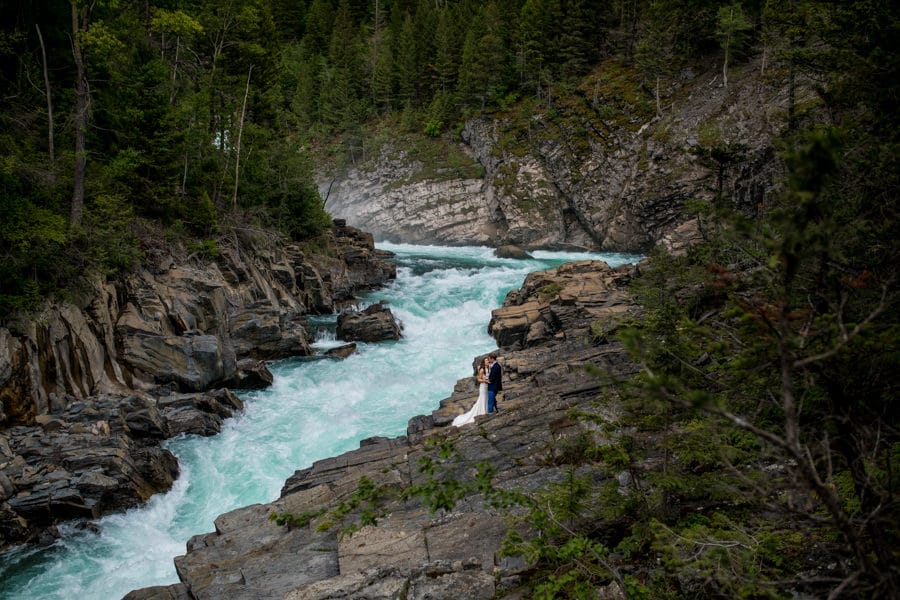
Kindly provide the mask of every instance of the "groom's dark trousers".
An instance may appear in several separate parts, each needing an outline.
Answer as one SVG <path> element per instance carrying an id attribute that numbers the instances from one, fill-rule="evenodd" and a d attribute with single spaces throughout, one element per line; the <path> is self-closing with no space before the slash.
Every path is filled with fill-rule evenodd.
<path id="1" fill-rule="evenodd" d="M 487 412 L 492 414 L 496 409 L 496 396 L 498 392 L 502 391 L 502 371 L 499 362 L 494 362 L 490 369 L 489 374 Z"/>

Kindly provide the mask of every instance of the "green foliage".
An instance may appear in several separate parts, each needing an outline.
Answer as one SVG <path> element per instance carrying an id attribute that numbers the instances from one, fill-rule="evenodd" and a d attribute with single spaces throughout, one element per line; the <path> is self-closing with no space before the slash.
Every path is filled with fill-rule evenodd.
<path id="1" fill-rule="evenodd" d="M 208 194 L 204 191 L 192 216 L 191 223 L 194 230 L 200 235 L 209 236 L 218 233 L 219 229 L 218 213 Z"/>
<path id="2" fill-rule="evenodd" d="M 744 527 L 717 511 L 708 516 L 699 516 L 676 531 L 657 521 L 650 522 L 654 537 L 653 549 L 657 551 L 665 568 L 672 573 L 688 573 L 691 579 L 704 582 L 696 591 L 705 596 L 725 595 L 731 597 L 778 597 L 760 585 L 765 567 L 776 567 L 783 559 L 784 545 L 788 538 L 783 536 L 783 532 L 750 532 Z M 739 572 L 742 577 L 733 577 Z"/>
<path id="3" fill-rule="evenodd" d="M 20 165 L 10 157 L 3 164 L 0 174 L 0 253 L 4 257 L 0 262 L 0 309 L 4 311 L 36 309 L 45 295 L 57 292 L 60 285 L 64 285 L 70 263 L 63 251 L 69 241 L 66 219 L 54 211 L 44 207 L 34 205 L 27 197 L 25 187 L 17 176 Z"/>
<path id="4" fill-rule="evenodd" d="M 403 498 L 415 497 L 420 498 L 432 514 L 440 510 L 451 512 L 458 501 L 467 495 L 471 490 L 471 486 L 457 478 L 454 467 L 459 462 L 460 456 L 451 440 L 430 438 L 426 442 L 426 447 L 432 450 L 433 454 L 424 454 L 418 460 L 417 466 L 420 475 L 424 476 L 424 482 L 407 487 L 403 491 Z"/>
<path id="5" fill-rule="evenodd" d="M 151 31 L 158 33 L 163 33 L 177 36 L 183 38 L 189 38 L 203 33 L 203 27 L 198 20 L 181 10 L 170 11 L 164 8 L 156 8 L 151 19 Z"/>
<path id="6" fill-rule="evenodd" d="M 855 165 L 835 160 L 842 151 L 842 132 L 832 127 L 797 132 L 785 140 L 788 176 L 784 193 L 760 223 L 720 208 L 708 218 L 726 223 L 709 232 L 708 242 L 680 259 L 658 256 L 633 289 L 647 312 L 638 327 L 620 331 L 620 339 L 643 368 L 626 395 L 630 422 L 646 432 L 657 431 L 655 445 L 664 462 L 662 471 L 644 476 L 656 491 L 642 498 L 651 512 L 652 547 L 662 556 L 667 575 L 690 581 L 703 596 L 768 597 L 777 581 L 800 567 L 802 551 L 811 538 L 847 544 L 828 547 L 833 557 L 848 557 L 866 575 L 855 584 L 862 594 L 875 595 L 895 584 L 880 568 L 891 560 L 884 541 L 897 539 L 898 531 L 867 498 L 887 498 L 895 494 L 895 484 L 873 474 L 889 470 L 887 448 L 894 440 L 874 441 L 882 430 L 887 390 L 893 386 L 895 367 L 875 353 L 864 356 L 861 349 L 878 347 L 896 360 L 896 320 L 882 313 L 889 294 L 884 278 L 894 276 L 892 267 L 873 273 L 855 249 L 860 229 L 876 236 L 892 236 L 893 223 L 866 221 L 866 210 L 851 216 L 844 209 L 856 193 Z M 672 508 L 699 505 L 694 521 L 676 518 Z M 870 534 L 869 519 L 880 520 L 877 537 Z M 864 372 L 866 381 L 880 381 L 871 386 L 850 372 Z M 758 502 L 769 505 L 765 514 L 756 507 Z"/>
<path id="7" fill-rule="evenodd" d="M 748 39 L 748 32 L 753 29 L 739 2 L 730 5 L 720 7 L 716 15 L 716 36 L 727 55 L 739 55 L 745 50 Z"/>
<path id="8" fill-rule="evenodd" d="M 340 535 L 349 535 L 361 528 L 370 525 L 377 525 L 378 519 L 383 515 L 383 507 L 387 499 L 391 496 L 392 490 L 391 486 L 385 485 L 378 485 L 364 474 L 359 480 L 356 488 L 347 501 L 341 501 L 333 508 L 327 511 L 317 526 L 317 531 L 327 531 L 337 526 L 341 526 Z M 318 518 L 318 514 L 310 518 Z"/>
<path id="9" fill-rule="evenodd" d="M 559 283 L 554 282 L 541 287 L 538 291 L 538 295 L 542 300 L 547 301 L 557 296 L 563 288 Z"/>
<path id="10" fill-rule="evenodd" d="M 86 254 L 91 263 L 98 266 L 102 273 L 109 275 L 131 271 L 139 262 L 141 254 L 137 241 L 130 229 L 134 218 L 132 207 L 120 196 L 102 194 L 94 197 L 86 207 L 83 225 L 83 242 L 86 247 Z"/>
<path id="11" fill-rule="evenodd" d="M 321 516 L 326 512 L 325 509 L 318 509 L 306 511 L 298 515 L 285 511 L 279 513 L 273 512 L 269 514 L 269 520 L 274 522 L 280 526 L 286 526 L 289 530 L 293 528 L 302 528 L 306 527 L 315 519 Z"/>
<path id="12" fill-rule="evenodd" d="M 438 137 L 441 133 L 443 126 L 443 121 L 433 121 L 433 120 L 426 123 L 424 133 L 431 137 Z"/>
<path id="13" fill-rule="evenodd" d="M 207 260 L 214 260 L 220 256 L 221 252 L 216 241 L 217 240 L 201 240 L 199 241 L 191 242 L 188 246 L 188 251 L 194 256 Z"/>
<path id="14" fill-rule="evenodd" d="M 596 537 L 598 532 L 593 525 L 597 516 L 594 512 L 599 505 L 595 496 L 599 490 L 589 476 L 577 474 L 575 468 L 570 466 L 565 470 L 562 480 L 547 486 L 532 497 L 520 496 L 520 506 L 524 511 L 516 511 L 515 522 L 503 543 L 501 554 L 508 556 L 522 556 L 532 568 L 531 578 L 536 598 L 556 598 L 560 597 L 587 598 L 596 597 L 596 588 L 621 576 L 610 567 L 608 547 Z"/>

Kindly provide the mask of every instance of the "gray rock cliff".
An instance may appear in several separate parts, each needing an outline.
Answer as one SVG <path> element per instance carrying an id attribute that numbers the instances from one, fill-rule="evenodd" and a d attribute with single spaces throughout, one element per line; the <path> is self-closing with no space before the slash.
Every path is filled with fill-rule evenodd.
<path id="1" fill-rule="evenodd" d="M 403 496 L 402 490 L 427 482 L 429 476 L 418 467 L 423 456 L 434 455 L 434 443 L 451 443 L 457 460 L 450 466 L 461 481 L 470 480 L 480 461 L 487 461 L 496 469 L 495 486 L 531 490 L 564 477 L 563 457 L 586 428 L 584 423 L 568 418 L 572 409 L 615 411 L 613 403 L 598 408 L 591 403 L 601 394 L 601 382 L 583 368 L 590 364 L 622 375 L 635 371 L 619 344 L 591 335 L 593 324 L 600 322 L 610 332 L 623 317 L 640 312 L 622 289 L 636 267 L 612 269 L 600 261 L 582 261 L 530 275 L 521 289 L 510 293 L 502 307 L 494 311 L 490 327 L 500 343 L 505 386 L 498 414 L 478 416 L 475 423 L 458 429 L 449 425 L 455 415 L 467 410 L 477 394 L 472 378 L 461 379 L 452 393 L 432 414 L 411 418 L 405 437 L 364 439 L 357 450 L 317 462 L 289 477 L 275 503 L 245 507 L 220 516 L 213 532 L 196 536 L 188 542 L 186 554 L 174 559 L 181 583 L 132 591 L 126 598 L 133 600 L 158 598 L 323 600 L 327 598 L 413 599 L 440 598 L 517 598 L 525 565 L 521 559 L 500 556 L 500 545 L 508 527 L 502 512 L 487 505 L 476 487 L 468 487 L 451 509 L 432 512 L 418 498 Z M 375 523 L 360 521 L 360 497 L 377 498 L 367 507 L 376 514 Z M 607 598 L 624 598 L 612 585 Z M 281 525 L 272 517 L 287 517 Z"/>
<path id="2" fill-rule="evenodd" d="M 306 254 L 300 247 L 252 237 L 225 246 L 216 261 L 199 261 L 163 251 L 143 269 L 117 282 L 95 282 L 93 293 L 85 304 L 49 304 L 37 318 L 24 317 L 2 323 L 0 330 L 0 547 L 50 533 L 55 522 L 71 518 L 92 518 L 146 501 L 152 494 L 169 489 L 179 471 L 174 455 L 158 446 L 161 440 L 184 433 L 211 435 L 220 432 L 222 420 L 242 409 L 241 401 L 226 388 L 259 388 L 273 381 L 264 360 L 311 354 L 306 314 L 335 313 L 353 300 L 355 292 L 383 285 L 397 274 L 386 254 L 374 248 L 372 236 L 336 220 L 327 256 Z"/>
<path id="3" fill-rule="evenodd" d="M 387 142 L 372 159 L 342 170 L 321 169 L 320 187 L 329 212 L 382 238 L 399 242 L 497 246 L 511 243 L 525 248 L 572 247 L 641 253 L 656 245 L 677 245 L 678 228 L 693 218 L 683 208 L 686 201 L 713 202 L 723 189 L 746 210 L 765 203 L 781 168 L 771 141 L 786 122 L 788 96 L 785 82 L 762 70 L 762 64 L 751 60 L 730 78 L 728 88 L 722 87 L 717 68 L 700 72 L 685 69 L 663 93 L 659 111 L 632 71 L 613 61 L 598 68 L 568 101 L 536 114 L 525 125 L 501 116 L 476 118 L 467 122 L 453 144 L 455 152 L 481 168 L 479 177 L 472 170 L 430 164 L 406 147 Z M 741 154 L 742 167 L 732 167 L 727 157 Z"/>

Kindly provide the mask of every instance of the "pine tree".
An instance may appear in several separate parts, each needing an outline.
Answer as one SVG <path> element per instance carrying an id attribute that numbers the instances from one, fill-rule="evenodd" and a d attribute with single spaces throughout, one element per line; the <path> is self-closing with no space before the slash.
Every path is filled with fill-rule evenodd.
<path id="1" fill-rule="evenodd" d="M 463 102 L 471 106 L 478 106 L 480 110 L 484 110 L 488 103 L 496 102 L 505 92 L 509 82 L 510 63 L 508 50 L 505 45 L 501 31 L 503 27 L 497 6 L 494 2 L 488 2 L 469 25 L 463 47 L 459 78 L 460 84 L 460 96 Z"/>

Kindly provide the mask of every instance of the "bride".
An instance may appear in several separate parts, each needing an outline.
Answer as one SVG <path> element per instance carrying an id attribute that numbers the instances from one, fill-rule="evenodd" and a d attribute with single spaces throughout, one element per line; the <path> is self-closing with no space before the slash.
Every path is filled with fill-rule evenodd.
<path id="1" fill-rule="evenodd" d="M 476 416 L 487 414 L 487 399 L 488 377 L 489 367 L 488 363 L 489 359 L 485 357 L 480 368 L 478 369 L 476 379 L 479 383 L 479 392 L 477 400 L 469 411 L 459 415 L 453 420 L 452 425 L 458 427 L 473 422 Z"/>

